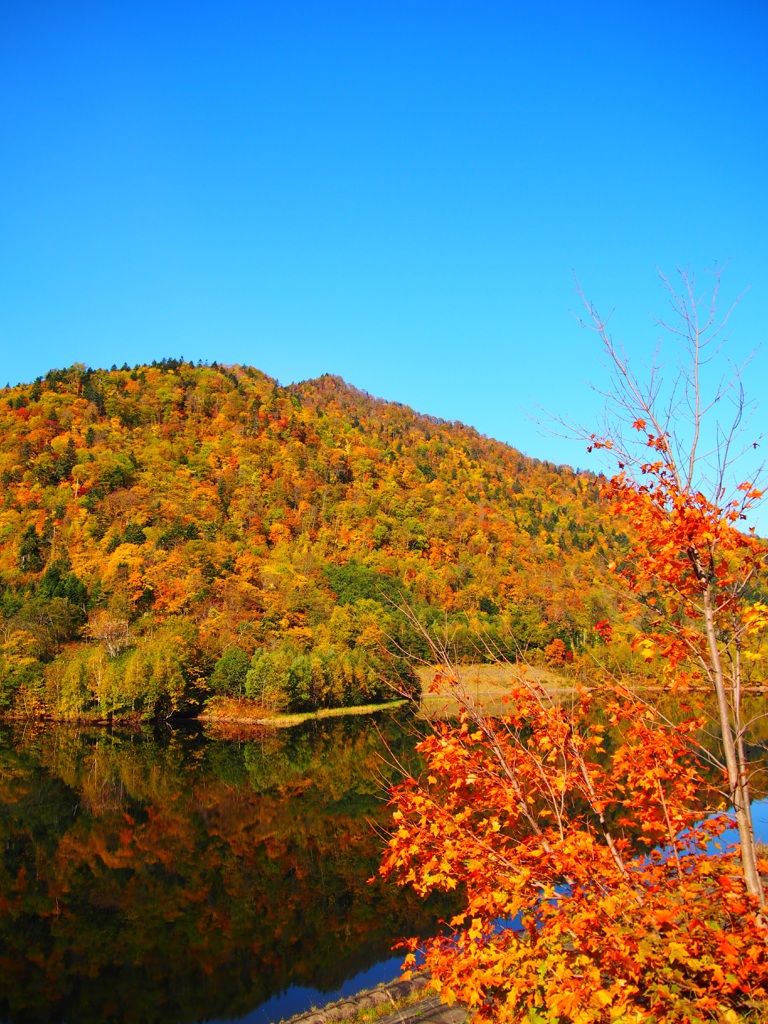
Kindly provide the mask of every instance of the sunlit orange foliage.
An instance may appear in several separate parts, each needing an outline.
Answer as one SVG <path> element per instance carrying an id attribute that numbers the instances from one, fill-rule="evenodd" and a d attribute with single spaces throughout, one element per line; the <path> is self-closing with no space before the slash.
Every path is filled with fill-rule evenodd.
<path id="1" fill-rule="evenodd" d="M 426 945 L 426 964 L 444 1001 L 468 1003 L 478 1021 L 556 1021 L 566 1024 L 596 1021 L 704 1021 L 768 993 L 768 948 L 756 901 L 747 893 L 737 855 L 711 849 L 728 824 L 725 815 L 708 813 L 707 786 L 690 751 L 690 738 L 701 723 L 693 718 L 675 727 L 665 724 L 652 708 L 622 692 L 604 695 L 604 718 L 596 723 L 592 696 L 577 692 L 560 704 L 535 685 L 521 680 L 511 688 L 509 711 L 503 719 L 487 719 L 477 707 L 464 712 L 459 726 L 440 725 L 419 747 L 426 763 L 421 778 L 408 778 L 393 791 L 394 823 L 381 873 L 426 894 L 434 890 L 465 890 L 466 905 L 445 936 Z M 409 959 L 414 963 L 417 944 L 413 939 Z"/>
<path id="2" fill-rule="evenodd" d="M 627 584 L 635 612 L 642 610 L 642 625 L 632 644 L 647 663 L 659 658 L 660 675 L 672 688 L 681 689 L 693 682 L 705 684 L 715 698 L 728 793 L 738 827 L 742 865 L 747 889 L 764 907 L 765 893 L 756 862 L 756 849 L 750 797 L 750 765 L 745 741 L 746 723 L 742 705 L 744 689 L 754 664 L 763 661 L 768 608 L 760 599 L 760 578 L 768 553 L 768 545 L 751 530 L 746 534 L 737 528 L 762 493 L 753 483 L 743 482 L 727 497 L 725 471 L 731 472 L 730 439 L 718 448 L 719 476 L 708 498 L 697 486 L 697 479 L 705 486 L 705 476 L 696 463 L 707 460 L 696 453 L 702 415 L 697 412 L 688 454 L 683 456 L 680 439 L 662 428 L 652 402 L 639 402 L 639 409 L 648 415 L 635 418 L 630 426 L 639 436 L 639 441 L 593 439 L 593 447 L 616 450 L 619 471 L 602 489 L 616 513 L 630 521 L 637 538 L 627 558 L 615 568 Z M 684 378 L 699 410 L 702 401 L 697 378 L 702 347 L 694 307 L 686 314 L 694 367 Z M 626 366 L 609 346 L 623 379 L 632 381 Z M 739 405 L 731 437 L 742 416 Z"/>

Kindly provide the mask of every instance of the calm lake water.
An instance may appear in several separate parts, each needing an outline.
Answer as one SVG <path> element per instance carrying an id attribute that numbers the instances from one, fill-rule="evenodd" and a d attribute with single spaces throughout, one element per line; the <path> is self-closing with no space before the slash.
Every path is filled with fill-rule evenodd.
<path id="1" fill-rule="evenodd" d="M 18 1022 L 103 1022 L 272 1021 L 397 975 L 400 959 L 391 949 L 394 937 L 434 932 L 451 907 L 426 904 L 408 891 L 367 881 L 377 870 L 382 842 L 371 825 L 385 821 L 383 758 L 412 759 L 413 735 L 388 717 L 336 719 L 278 732 L 253 732 L 247 738 L 211 739 L 195 725 L 132 734 L 51 726 L 0 728 L 0 1020 Z"/>
<path id="2" fill-rule="evenodd" d="M 440 920 L 455 912 L 451 903 L 425 903 L 408 890 L 367 882 L 377 871 L 382 843 L 374 828 L 389 817 L 383 804 L 388 761 L 413 762 L 414 730 L 388 716 L 336 718 L 287 730 L 214 737 L 195 725 L 165 727 L 137 733 L 63 727 L 1 726 L 0 736 L 0 1020 L 18 1024 L 136 1022 L 246 1021 L 267 1024 L 397 975 L 400 959 L 390 948 L 396 937 L 434 934 Z M 751 756 L 764 759 L 767 719 L 758 720 Z M 756 826 L 768 839 L 768 804 L 756 805 Z M 757 789 L 765 788 L 768 772 L 755 776 Z"/>

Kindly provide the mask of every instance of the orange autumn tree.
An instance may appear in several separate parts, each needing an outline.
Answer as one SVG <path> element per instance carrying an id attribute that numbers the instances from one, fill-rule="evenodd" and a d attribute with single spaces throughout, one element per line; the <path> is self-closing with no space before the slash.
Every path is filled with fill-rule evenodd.
<path id="1" fill-rule="evenodd" d="M 506 714 L 493 718 L 469 698 L 456 671 L 445 664 L 440 685 L 450 682 L 462 712 L 458 725 L 438 724 L 420 747 L 426 763 L 421 778 L 407 778 L 393 792 L 394 824 L 381 872 L 422 892 L 459 888 L 466 901 L 447 932 L 424 948 L 433 983 L 446 1001 L 463 1000 L 481 1021 L 736 1021 L 738 1012 L 768 995 L 768 953 L 760 878 L 749 806 L 749 776 L 742 709 L 745 664 L 759 665 L 768 608 L 755 598 L 754 584 L 766 549 L 754 536 L 737 530 L 741 515 L 760 494 L 750 481 L 727 493 L 736 433 L 745 408 L 739 377 L 705 401 L 701 381 L 708 347 L 718 335 L 713 301 L 702 321 L 692 279 L 684 276 L 685 295 L 673 298 L 681 321 L 672 328 L 690 359 L 667 405 L 661 408 L 658 376 L 642 388 L 591 306 L 590 312 L 615 369 L 615 388 L 607 395 L 612 428 L 590 438 L 592 447 L 617 454 L 619 472 L 605 487 L 612 504 L 634 525 L 634 551 L 617 570 L 635 601 L 636 647 L 655 666 L 663 682 L 681 691 L 704 680 L 713 688 L 725 756 L 721 774 L 704 773 L 698 736 L 705 719 L 692 715 L 675 725 L 648 700 L 615 681 L 559 698 L 523 674 L 512 681 Z M 707 486 L 706 412 L 735 390 L 735 420 L 725 432 L 715 427 L 714 471 Z M 731 819 L 713 810 L 732 805 L 741 841 L 737 847 L 712 847 Z"/>
<path id="2" fill-rule="evenodd" d="M 509 710 L 502 719 L 487 718 L 478 707 L 465 704 L 458 727 L 442 723 L 419 747 L 426 763 L 421 779 L 407 778 L 395 791 L 394 825 L 381 871 L 425 895 L 436 890 L 461 890 L 464 902 L 448 933 L 427 943 L 425 954 L 433 985 L 447 1002 L 466 1002 L 479 1022 L 708 1021 L 768 994 L 768 950 L 757 903 L 747 892 L 737 853 L 707 852 L 729 822 L 725 815 L 707 816 L 701 794 L 706 785 L 688 743 L 700 720 L 669 728 L 646 703 L 617 692 L 603 707 L 604 722 L 594 721 L 594 694 L 580 693 L 560 704 L 542 688 L 521 678 L 511 688 Z M 413 964 L 417 943 L 414 939 L 408 961 Z"/>
<path id="3" fill-rule="evenodd" d="M 716 722 L 721 734 L 727 797 L 737 822 L 746 889 L 764 906 L 765 898 L 757 864 L 749 791 L 750 767 L 745 745 L 743 698 L 747 672 L 762 661 L 760 642 L 768 621 L 768 606 L 758 598 L 768 547 L 751 529 L 746 533 L 737 528 L 762 493 L 754 482 L 762 468 L 753 466 L 752 480 L 737 475 L 742 455 L 759 447 L 759 438 L 745 438 L 742 426 L 748 415 L 741 370 L 705 388 L 731 312 L 720 322 L 715 314 L 721 277 L 717 271 L 711 296 L 698 296 L 693 275 L 681 271 L 682 289 L 678 295 L 664 278 L 676 319 L 659 325 L 680 342 L 680 373 L 665 402 L 659 372 L 655 365 L 644 385 L 634 373 L 625 352 L 614 344 L 600 315 L 589 305 L 591 328 L 598 333 L 613 370 L 614 386 L 607 396 L 610 421 L 600 436 L 592 435 L 590 447 L 612 453 L 618 470 L 603 490 L 614 511 L 630 520 L 637 536 L 630 557 L 616 569 L 631 596 L 630 613 L 642 613 L 642 625 L 633 643 L 647 661 L 661 657 L 663 679 L 675 688 L 704 684 L 716 700 Z M 730 419 L 717 418 L 722 408 L 730 411 Z"/>

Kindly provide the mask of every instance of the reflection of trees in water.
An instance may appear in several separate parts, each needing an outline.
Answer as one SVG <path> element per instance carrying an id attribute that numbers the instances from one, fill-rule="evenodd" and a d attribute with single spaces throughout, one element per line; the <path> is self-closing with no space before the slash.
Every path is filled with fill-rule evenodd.
<path id="1" fill-rule="evenodd" d="M 53 728 L 4 734 L 0 755 L 1 772 L 0 931 L 0 1016 L 10 1021 L 187 1021 L 213 1016 L 239 1016 L 293 983 L 330 989 L 389 954 L 392 938 L 434 928 L 435 912 L 410 894 L 366 882 L 378 865 L 381 845 L 370 824 L 385 818 L 379 774 L 385 745 L 404 762 L 412 757 L 412 741 L 393 722 L 355 719 L 316 724 L 287 732 L 254 734 L 244 741 L 210 742 L 199 731 L 122 735 Z"/>
<path id="2" fill-rule="evenodd" d="M 365 883 L 378 867 L 380 844 L 369 823 L 384 820 L 380 755 L 411 760 L 413 740 L 386 717 L 375 723 L 357 718 L 316 723 L 279 733 L 254 731 L 226 742 L 210 741 L 197 730 L 132 735 L 56 728 L 0 732 L 0 906 L 0 1017 L 10 1021 L 190 1021 L 209 1016 L 239 1016 L 293 983 L 331 989 L 388 954 L 393 937 L 430 932 L 435 917 L 411 892 Z M 758 718 L 750 736 L 754 760 L 765 759 L 768 719 Z M 757 773 L 754 795 L 768 793 L 768 773 Z M 748 715 L 759 715 L 766 702 L 749 701 Z M 703 744 L 715 752 L 717 737 L 701 736 Z"/>

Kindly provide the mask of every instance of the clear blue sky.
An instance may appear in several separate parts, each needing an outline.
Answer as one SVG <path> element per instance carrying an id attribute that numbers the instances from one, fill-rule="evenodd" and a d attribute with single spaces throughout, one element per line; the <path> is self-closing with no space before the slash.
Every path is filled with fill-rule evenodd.
<path id="1" fill-rule="evenodd" d="M 768 8 L 762 0 L 495 3 L 473 2 L 186 0 L 0 0 L 0 384 L 31 380 L 53 366 L 131 364 L 168 356 L 253 364 L 285 383 L 332 372 L 373 393 L 449 419 L 460 419 L 533 455 L 585 466 L 583 448 L 539 434 L 526 415 L 536 403 L 587 421 L 596 414 L 584 380 L 603 381 L 596 342 L 568 314 L 577 304 L 571 271 L 601 309 L 615 308 L 613 331 L 636 353 L 652 350 L 657 333 L 648 312 L 665 308 L 654 271 L 689 264 L 699 271 L 730 258 L 725 289 L 731 296 L 752 285 L 732 324 L 741 353 L 765 343 L 768 332 Z M 747 390 L 759 397 L 768 380 L 768 351 L 746 373 Z"/>

